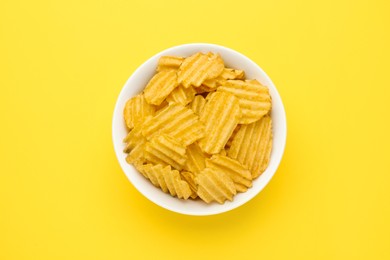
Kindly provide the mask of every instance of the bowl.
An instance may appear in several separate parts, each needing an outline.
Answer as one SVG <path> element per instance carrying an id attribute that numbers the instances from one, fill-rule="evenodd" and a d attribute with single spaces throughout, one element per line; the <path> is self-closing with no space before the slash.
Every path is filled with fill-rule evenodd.
<path id="1" fill-rule="evenodd" d="M 211 215 L 226 212 L 236 208 L 246 203 L 258 194 L 268 183 L 276 172 L 284 152 L 286 140 L 286 119 L 284 107 L 278 91 L 271 80 L 263 70 L 254 62 L 243 54 L 229 48 L 213 44 L 199 43 L 181 45 L 167 49 L 155 55 L 142 64 L 129 78 L 122 89 L 117 100 L 114 111 L 112 125 L 112 133 L 114 148 L 117 158 L 122 169 L 129 180 L 133 184 L 135 188 L 151 201 L 164 208 L 175 212 L 190 215 Z M 268 87 L 272 98 L 272 110 L 271 115 L 273 122 L 273 147 L 270 158 L 269 166 L 262 175 L 253 181 L 253 187 L 244 193 L 238 193 L 231 202 L 227 201 L 223 204 L 219 204 L 215 203 L 207 204 L 200 200 L 190 200 L 184 201 L 165 193 L 151 184 L 150 181 L 145 178 L 131 165 L 126 162 L 126 154 L 122 151 L 125 147 L 123 140 L 127 133 L 127 131 L 123 117 L 123 110 L 127 100 L 141 92 L 154 74 L 159 57 L 166 55 L 189 56 L 197 52 L 210 52 L 219 53 L 228 67 L 244 70 L 248 79 L 256 79 L 264 85 Z"/>

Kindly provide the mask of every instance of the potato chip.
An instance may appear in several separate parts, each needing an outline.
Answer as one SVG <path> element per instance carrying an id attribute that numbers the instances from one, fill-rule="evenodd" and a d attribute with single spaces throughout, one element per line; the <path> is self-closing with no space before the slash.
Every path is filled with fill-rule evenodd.
<path id="1" fill-rule="evenodd" d="M 190 197 L 193 199 L 195 199 L 197 196 L 197 187 L 194 178 L 195 178 L 195 174 L 191 172 L 185 171 L 181 171 L 180 174 L 182 179 L 186 181 L 189 185 L 190 189 L 191 189 L 192 193 Z"/>
<path id="2" fill-rule="evenodd" d="M 240 119 L 239 124 L 247 124 L 252 123 L 258 120 L 269 112 L 271 108 L 271 99 L 268 88 L 262 85 L 256 80 L 248 80 L 244 81 L 240 80 L 228 80 L 224 85 L 218 88 L 218 92 L 225 92 L 230 93 L 234 95 L 238 98 L 242 114 L 242 118 Z"/>
<path id="3" fill-rule="evenodd" d="M 194 88 L 197 94 L 203 94 L 208 92 L 212 92 L 216 90 L 216 86 L 215 88 L 211 88 L 207 86 L 202 84 L 200 87 L 198 87 Z"/>
<path id="4" fill-rule="evenodd" d="M 183 86 L 179 85 L 178 87 L 174 89 L 171 93 L 166 99 L 169 103 L 179 103 L 185 106 L 191 102 L 194 99 L 196 92 L 192 86 L 185 88 Z"/>
<path id="5" fill-rule="evenodd" d="M 160 105 L 164 100 L 178 85 L 177 79 L 177 75 L 175 70 L 164 70 L 159 72 L 150 80 L 145 89 L 144 93 L 146 101 L 150 104 L 156 105 Z"/>
<path id="6" fill-rule="evenodd" d="M 196 115 L 200 116 L 201 113 L 203 109 L 206 102 L 205 98 L 201 95 L 196 95 L 190 105 L 190 107 Z"/>
<path id="7" fill-rule="evenodd" d="M 172 171 L 165 171 L 163 174 L 164 179 L 166 183 L 167 187 L 169 191 L 172 196 L 177 196 L 178 198 L 187 200 L 193 193 L 189 185 L 186 181 L 181 179 L 179 171 L 175 170 L 170 170 Z"/>
<path id="8" fill-rule="evenodd" d="M 272 149 L 272 121 L 269 115 L 268 115 L 261 118 L 260 120 L 248 125 L 242 125 L 233 140 L 228 155 L 230 158 L 236 159 L 247 167 L 251 171 L 253 179 L 257 178 L 266 168 L 268 166 L 270 154 Z"/>
<path id="9" fill-rule="evenodd" d="M 210 159 L 206 159 L 206 167 L 226 174 L 233 180 L 235 187 L 238 192 L 245 192 L 250 187 L 252 187 L 252 179 L 251 172 L 242 164 L 236 160 L 222 155 L 213 155 Z"/>
<path id="10" fill-rule="evenodd" d="M 223 60 L 220 55 L 211 53 L 205 54 L 199 52 L 189 57 L 184 60 L 179 68 L 178 73 L 178 82 L 182 84 L 186 89 L 190 86 L 199 87 L 206 79 L 210 79 L 215 78 L 222 73 L 224 66 Z"/>
<path id="11" fill-rule="evenodd" d="M 161 188 L 163 192 L 167 193 L 169 192 L 172 196 L 176 196 L 181 199 L 187 199 L 192 195 L 192 191 L 190 188 L 189 184 L 185 181 L 181 179 L 180 174 L 177 170 L 172 170 L 170 165 L 164 167 L 160 164 L 155 165 L 151 164 L 141 165 L 140 169 L 143 173 L 145 177 L 149 179 L 154 186 Z"/>
<path id="12" fill-rule="evenodd" d="M 150 162 L 155 164 L 170 165 L 178 170 L 182 169 L 187 159 L 185 146 L 181 143 L 173 138 L 169 136 L 164 134 L 165 135 L 158 135 L 154 137 L 148 142 L 145 145 L 145 156 L 146 160 Z"/>
<path id="13" fill-rule="evenodd" d="M 143 128 L 142 132 L 145 137 L 149 140 L 155 135 L 163 133 L 167 133 L 181 142 L 186 146 L 191 144 L 205 135 L 203 122 L 200 122 L 199 118 L 191 109 L 187 108 L 180 104 L 174 103 L 160 111 L 153 117 L 147 117 L 143 124 Z"/>
<path id="14" fill-rule="evenodd" d="M 236 70 L 227 68 L 224 68 L 223 72 L 216 78 L 210 79 L 205 80 L 200 87 L 196 89 L 198 93 L 209 92 L 214 90 L 218 87 L 224 85 L 228 79 L 243 79 L 244 77 L 244 71 L 240 70 Z"/>
<path id="15" fill-rule="evenodd" d="M 205 168 L 202 172 L 195 177 L 195 182 L 197 185 L 197 193 L 199 197 L 207 203 L 214 201 L 219 202 L 217 203 L 223 204 L 227 200 L 232 201 L 233 197 L 236 193 L 235 185 L 231 179 L 228 175 L 222 172 L 209 168 Z"/>
<path id="16" fill-rule="evenodd" d="M 143 162 L 145 160 L 144 157 L 144 147 L 146 142 L 146 138 L 142 135 L 141 131 L 141 127 L 137 125 L 137 126 L 132 129 L 129 133 L 124 140 L 125 143 L 127 143 L 126 147 L 124 150 L 125 153 L 129 153 L 127 157 L 126 156 L 126 161 L 129 163 L 133 163 L 137 161 Z"/>
<path id="17" fill-rule="evenodd" d="M 218 92 L 213 93 L 209 100 L 206 104 L 202 113 L 200 119 L 205 125 L 205 137 L 199 140 L 199 145 L 204 152 L 211 154 L 215 154 L 220 152 L 227 142 L 240 119 L 241 115 L 238 99 L 232 94 L 216 91 Z"/>
<path id="18" fill-rule="evenodd" d="M 136 124 L 143 120 L 146 116 L 151 115 L 153 115 L 155 111 L 155 108 L 151 105 L 146 102 L 144 95 L 140 94 L 128 100 L 126 103 L 124 111 L 124 117 L 126 124 L 126 126 L 131 130 L 134 126 Z"/>
<path id="19" fill-rule="evenodd" d="M 237 125 L 237 126 L 234 130 L 228 141 L 225 146 L 225 149 L 229 149 L 231 145 L 234 138 L 241 126 L 242 125 Z"/>
<path id="20" fill-rule="evenodd" d="M 184 61 L 184 59 L 183 57 L 171 56 L 163 56 L 161 57 L 160 58 L 158 62 L 157 71 L 158 72 L 159 72 L 163 70 L 178 69 L 183 61 Z"/>
<path id="21" fill-rule="evenodd" d="M 194 143 L 189 146 L 186 149 L 187 160 L 184 166 L 184 169 L 193 173 L 198 174 L 205 168 L 205 160 L 208 156 L 202 151 L 197 143 Z"/>
<path id="22" fill-rule="evenodd" d="M 225 80 L 238 79 L 243 79 L 245 78 L 245 74 L 243 70 L 239 70 L 228 68 L 224 68 L 224 69 L 220 76 L 218 77 L 225 79 Z"/>

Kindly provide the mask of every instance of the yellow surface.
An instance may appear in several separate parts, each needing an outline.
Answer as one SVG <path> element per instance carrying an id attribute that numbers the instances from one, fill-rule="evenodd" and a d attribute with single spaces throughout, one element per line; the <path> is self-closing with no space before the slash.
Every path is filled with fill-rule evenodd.
<path id="1" fill-rule="evenodd" d="M 389 167 L 390 57 L 390 1 L 218 1 L 74 1 L 21 1 L 1 0 L 0 5 L 0 161 L 0 259 L 256 259 L 390 259 L 390 171 Z M 149 202 L 127 180 L 115 158 L 111 138 L 111 122 L 115 101 L 123 85 L 131 73 L 150 56 L 168 47 L 188 42 L 210 42 L 227 46 L 246 54 L 260 65 L 274 81 L 285 103 L 288 121 L 288 137 L 285 156 L 274 178 L 262 193 L 246 205 L 229 213 L 207 217 L 191 217 L 169 212 Z"/>

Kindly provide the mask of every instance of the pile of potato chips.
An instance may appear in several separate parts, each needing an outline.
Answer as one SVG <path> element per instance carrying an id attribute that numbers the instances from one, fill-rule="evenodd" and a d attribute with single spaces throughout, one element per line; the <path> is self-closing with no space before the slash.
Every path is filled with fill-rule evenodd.
<path id="1" fill-rule="evenodd" d="M 252 186 L 252 180 L 261 175 L 268 166 L 272 145 L 271 97 L 268 88 L 262 85 L 256 80 L 246 80 L 244 71 L 225 67 L 223 60 L 219 54 L 211 53 L 204 54 L 199 52 L 189 57 L 162 56 L 159 60 L 156 73 L 149 82 L 142 93 L 128 100 L 124 109 L 124 118 L 129 131 L 124 141 L 126 145 L 124 152 L 128 153 L 125 161 L 134 165 L 139 172 L 153 184 L 164 192 L 185 200 L 199 198 L 208 203 L 215 201 L 222 204 L 227 200 L 232 201 L 236 192 L 244 192 Z"/>

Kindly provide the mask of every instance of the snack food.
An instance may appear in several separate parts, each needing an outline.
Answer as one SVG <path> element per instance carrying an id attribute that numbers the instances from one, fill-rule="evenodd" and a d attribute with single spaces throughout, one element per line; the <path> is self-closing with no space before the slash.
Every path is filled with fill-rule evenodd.
<path id="1" fill-rule="evenodd" d="M 244 70 L 226 67 L 219 53 L 199 53 L 187 57 L 165 56 L 160 57 L 155 74 L 147 84 L 143 92 L 128 100 L 124 108 L 124 120 L 129 132 L 124 139 L 125 145 L 124 151 L 127 155 L 126 160 L 129 164 L 133 164 L 136 169 L 155 186 L 164 192 L 181 199 L 200 199 L 207 203 L 215 202 L 220 203 L 233 200 L 236 193 L 245 192 L 252 187 L 252 182 L 266 170 L 272 149 L 272 121 L 270 116 L 272 100 L 267 87 L 255 80 L 246 80 Z"/>

